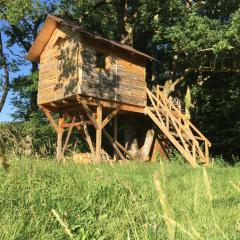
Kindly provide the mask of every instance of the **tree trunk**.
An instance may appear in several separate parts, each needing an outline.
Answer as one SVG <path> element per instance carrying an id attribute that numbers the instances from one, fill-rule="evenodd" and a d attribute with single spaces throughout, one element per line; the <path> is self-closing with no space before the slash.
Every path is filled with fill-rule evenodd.
<path id="1" fill-rule="evenodd" d="M 128 152 L 135 158 L 139 157 L 138 156 L 138 145 L 137 134 L 137 130 L 135 124 L 134 126 L 130 120 L 129 122 L 129 115 L 125 115 L 127 116 L 124 116 L 124 137 L 125 147 Z"/>
<path id="2" fill-rule="evenodd" d="M 2 110 L 7 97 L 7 95 L 9 91 L 9 72 L 6 58 L 3 52 L 3 47 L 2 34 L 0 30 L 0 64 L 3 68 L 4 72 L 4 78 L 3 87 L 3 91 L 2 95 L 0 99 L 0 113 Z"/>
<path id="3" fill-rule="evenodd" d="M 152 149 L 152 146 L 154 138 L 154 130 L 151 128 L 147 130 L 145 140 L 143 145 L 141 149 L 141 154 L 142 158 L 144 161 L 148 161 L 150 157 L 149 158 L 151 147 Z"/>
<path id="4" fill-rule="evenodd" d="M 117 11 L 118 27 L 119 33 L 116 39 L 122 43 L 129 45 L 133 45 L 133 40 L 132 31 L 133 31 L 132 27 L 130 23 L 130 16 L 128 16 L 128 1 L 126 0 L 120 0 L 118 4 L 117 5 Z"/>

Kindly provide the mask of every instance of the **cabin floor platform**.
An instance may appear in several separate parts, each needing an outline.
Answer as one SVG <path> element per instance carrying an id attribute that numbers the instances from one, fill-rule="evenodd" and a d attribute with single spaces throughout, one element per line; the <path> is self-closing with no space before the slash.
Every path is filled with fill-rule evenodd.
<path id="1" fill-rule="evenodd" d="M 41 104 L 38 106 L 47 108 L 49 111 L 54 112 L 60 113 L 71 112 L 77 111 L 81 106 L 83 102 L 84 103 L 87 104 L 91 109 L 96 110 L 96 109 L 100 104 L 105 110 L 110 111 L 114 109 L 119 109 L 119 113 L 126 112 L 144 113 L 145 106 L 141 106 L 135 105 L 119 102 L 108 100 L 79 95 L 75 96 L 67 97 L 63 99 L 54 101 L 47 103 Z"/>

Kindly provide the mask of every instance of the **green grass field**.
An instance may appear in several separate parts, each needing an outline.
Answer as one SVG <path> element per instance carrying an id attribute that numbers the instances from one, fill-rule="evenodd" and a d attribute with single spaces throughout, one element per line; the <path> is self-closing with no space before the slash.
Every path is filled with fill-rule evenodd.
<path id="1" fill-rule="evenodd" d="M 0 239 L 45 239 L 167 239 L 240 239 L 240 167 L 224 167 L 216 166 L 212 168 L 207 168 L 205 173 L 203 168 L 193 169 L 189 166 L 175 163 L 131 163 L 123 165 L 117 164 L 112 165 L 105 163 L 94 165 L 75 165 L 70 163 L 63 166 L 59 165 L 53 160 L 16 160 L 11 162 L 11 170 L 7 175 L 1 168 L 0 173 Z"/>

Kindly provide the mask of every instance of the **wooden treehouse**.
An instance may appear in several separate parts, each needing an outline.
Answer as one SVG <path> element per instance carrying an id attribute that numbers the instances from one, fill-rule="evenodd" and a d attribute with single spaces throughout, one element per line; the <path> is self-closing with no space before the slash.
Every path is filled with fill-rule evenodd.
<path id="1" fill-rule="evenodd" d="M 108 150 L 109 154 L 115 155 L 116 159 L 133 159 L 154 160 L 158 154 L 162 157 L 166 157 L 166 150 L 170 144 L 176 148 L 191 165 L 196 167 L 198 163 L 209 163 L 209 155 L 208 150 L 211 144 L 208 140 L 186 117 L 177 103 L 169 98 L 161 91 L 159 86 L 155 86 L 154 90 L 147 89 L 146 74 L 146 63 L 155 60 L 151 57 L 130 47 L 89 32 L 72 23 L 56 17 L 49 15 L 43 27 L 39 33 L 30 50 L 27 57 L 30 61 L 40 63 L 40 72 L 38 88 L 38 104 L 56 131 L 57 135 L 57 156 L 58 160 L 62 159 L 67 148 L 73 129 L 77 128 L 88 144 L 94 161 L 100 161 L 107 141 L 112 146 L 112 150 Z M 54 119 L 52 113 L 60 115 L 57 123 Z M 119 138 L 119 130 L 123 137 Z"/>

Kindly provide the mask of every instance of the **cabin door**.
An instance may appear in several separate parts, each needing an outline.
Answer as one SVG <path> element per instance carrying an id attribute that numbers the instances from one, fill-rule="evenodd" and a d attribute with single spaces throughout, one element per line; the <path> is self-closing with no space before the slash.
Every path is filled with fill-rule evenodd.
<path id="1" fill-rule="evenodd" d="M 58 75 L 57 79 L 59 87 L 60 90 L 58 94 L 59 94 L 58 99 L 73 96 L 77 94 L 79 87 L 79 68 L 78 64 L 79 52 L 79 43 L 71 39 L 66 38 L 59 42 L 58 47 L 59 47 L 58 66 Z"/>

